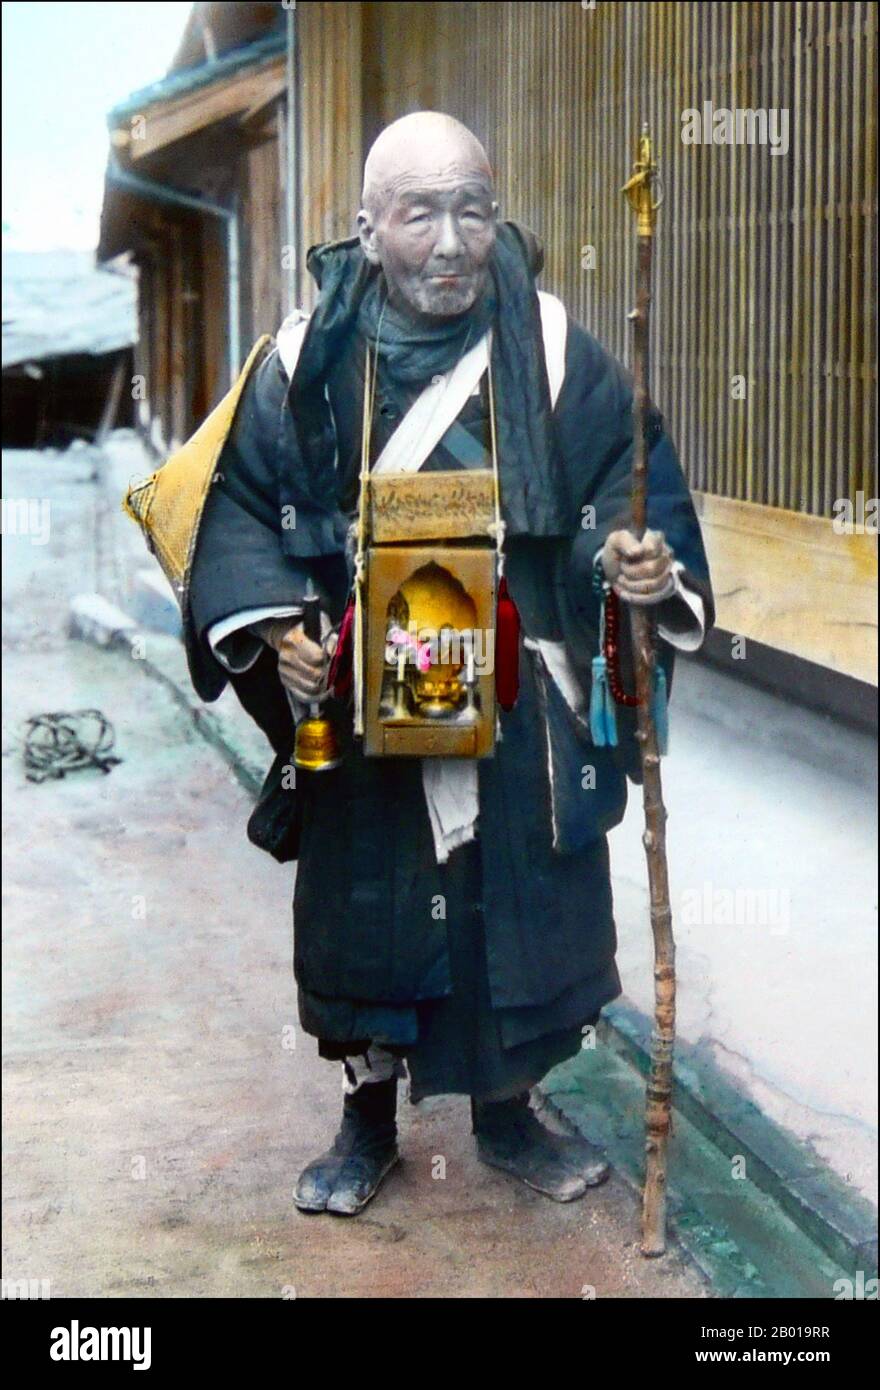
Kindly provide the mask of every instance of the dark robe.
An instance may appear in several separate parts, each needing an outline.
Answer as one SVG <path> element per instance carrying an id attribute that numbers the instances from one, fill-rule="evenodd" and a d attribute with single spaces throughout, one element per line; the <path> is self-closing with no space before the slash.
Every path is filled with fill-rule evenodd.
<path id="1" fill-rule="evenodd" d="M 295 791 L 282 787 L 282 768 L 290 763 L 294 729 L 271 651 L 246 636 L 259 658 L 250 671 L 231 678 L 244 707 L 267 733 L 277 756 L 249 825 L 250 838 L 280 859 L 299 858 L 294 903 L 294 962 L 302 1023 L 329 1057 L 378 1042 L 409 1056 L 414 1096 L 449 1089 L 494 1096 L 522 1088 L 579 1047 L 581 1029 L 620 991 L 606 834 L 625 814 L 627 779 L 640 777 L 633 716 L 620 710 L 621 746 L 597 749 L 568 708 L 536 652 L 520 647 L 520 694 L 512 711 L 500 713 L 500 737 L 493 756 L 479 763 L 479 839 L 437 865 L 418 760 L 365 758 L 355 741 L 340 768 L 320 775 L 298 774 Z M 291 493 L 284 460 L 298 457 L 290 406 L 295 393 L 273 351 L 248 382 L 202 521 L 189 591 L 196 645 L 189 659 L 204 695 L 218 694 L 226 678 L 205 642 L 210 625 L 244 608 L 298 602 L 311 576 L 333 621 L 342 615 L 350 584 L 341 524 L 356 506 L 364 342 L 355 331 L 340 341 L 323 380 L 332 428 L 332 494 L 312 540 L 308 505 L 297 509 L 298 536 L 285 532 L 281 508 Z M 610 531 L 627 523 L 632 458 L 631 385 L 625 372 L 584 328 L 569 319 L 564 381 L 551 422 L 572 503 L 565 534 L 515 533 L 506 544 L 508 584 L 522 614 L 524 636 L 562 640 L 588 701 L 591 660 L 598 648 L 598 601 L 591 584 L 593 557 Z M 663 531 L 713 620 L 707 565 L 693 503 L 673 448 L 656 413 L 650 423 L 649 526 Z M 377 457 L 407 403 L 380 369 L 372 458 Z M 489 440 L 485 384 L 459 415 L 478 456 Z M 424 467 L 461 467 L 459 449 L 439 445 Z M 657 614 L 668 627 L 688 622 L 679 599 L 662 604 Z M 659 654 L 671 683 L 673 649 L 661 641 Z M 350 728 L 350 712 L 335 705 L 335 719 Z M 595 786 L 584 788 L 583 768 L 595 767 Z M 433 909 L 441 894 L 447 901 L 446 917 Z"/>

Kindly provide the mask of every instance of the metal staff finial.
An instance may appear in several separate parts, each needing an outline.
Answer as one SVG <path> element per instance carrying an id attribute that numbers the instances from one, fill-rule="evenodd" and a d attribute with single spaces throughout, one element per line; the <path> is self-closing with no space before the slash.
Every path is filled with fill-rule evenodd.
<path id="1" fill-rule="evenodd" d="M 638 142 L 636 159 L 631 177 L 621 190 L 626 196 L 637 217 L 637 234 L 641 237 L 653 236 L 656 212 L 662 201 L 662 185 L 658 165 L 654 162 L 651 138 L 647 121 L 642 127 Z M 659 196 L 655 196 L 655 188 L 659 188 Z"/>

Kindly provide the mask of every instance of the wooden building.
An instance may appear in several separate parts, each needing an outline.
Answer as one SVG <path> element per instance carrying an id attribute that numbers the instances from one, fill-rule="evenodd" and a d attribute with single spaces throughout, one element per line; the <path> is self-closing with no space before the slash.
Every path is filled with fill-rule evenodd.
<path id="1" fill-rule="evenodd" d="M 133 250 L 141 270 L 139 370 L 148 382 L 142 424 L 162 451 L 183 439 L 220 395 L 257 334 L 273 331 L 289 307 L 313 303 L 303 258 L 309 245 L 352 233 L 365 151 L 384 124 L 414 109 L 440 109 L 458 116 L 481 137 L 495 166 L 502 213 L 529 224 L 546 242 L 543 287 L 559 294 L 572 312 L 624 359 L 634 274 L 633 222 L 618 191 L 629 170 L 639 123 L 650 119 L 667 188 L 657 240 L 653 384 L 698 497 L 714 570 L 721 630 L 804 662 L 800 672 L 833 671 L 864 688 L 876 682 L 877 535 L 870 504 L 876 496 L 876 7 L 865 3 L 541 3 L 342 3 L 302 0 L 297 4 L 198 4 L 168 77 L 111 113 L 111 153 L 99 256 Z"/>
<path id="2" fill-rule="evenodd" d="M 169 452 L 185 439 L 226 390 L 253 340 L 263 332 L 275 332 L 286 307 L 280 272 L 285 169 L 278 153 L 284 148 L 285 36 L 283 9 L 276 4 L 215 4 L 195 6 L 171 70 L 164 80 L 134 95 L 110 114 L 110 147 L 98 256 L 102 260 L 130 250 L 139 269 L 139 335 L 135 371 L 145 380 L 140 423 L 158 452 Z"/>

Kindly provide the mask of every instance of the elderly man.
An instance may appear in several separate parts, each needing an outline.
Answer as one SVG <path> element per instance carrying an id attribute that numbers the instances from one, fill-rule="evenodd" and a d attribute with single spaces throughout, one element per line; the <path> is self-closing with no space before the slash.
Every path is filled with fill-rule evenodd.
<path id="1" fill-rule="evenodd" d="M 342 1064 L 344 1115 L 333 1144 L 300 1175 L 295 1200 L 301 1211 L 360 1212 L 397 1159 L 396 1099 L 399 1080 L 408 1072 L 411 1101 L 442 1092 L 469 1095 L 478 1156 L 555 1200 L 572 1200 L 607 1177 L 606 1161 L 586 1140 L 549 1132 L 530 1105 L 530 1090 L 551 1067 L 578 1052 L 585 1030 L 620 992 L 606 834 L 624 815 L 627 776 L 639 777 L 632 711 L 621 709 L 618 746 L 594 746 L 589 735 L 591 664 L 598 651 L 601 597 L 612 586 L 624 605 L 655 605 L 660 661 L 670 675 L 673 646 L 696 650 L 713 618 L 707 565 L 688 488 L 658 415 L 650 422 L 649 530 L 640 541 L 626 530 L 632 449 L 631 386 L 621 366 L 551 297 L 534 288 L 543 255 L 533 234 L 499 218 L 489 160 L 474 135 L 450 116 L 422 111 L 395 122 L 378 137 L 366 162 L 357 237 L 312 249 L 307 262 L 321 292 L 311 319 L 295 313 L 251 359 L 236 390 L 187 449 L 198 459 L 222 441 L 181 592 L 190 669 L 198 692 L 210 700 L 231 680 L 244 706 L 266 732 L 277 755 L 249 824 L 250 838 L 282 861 L 298 858 L 294 905 L 294 966 L 302 1027 L 317 1038 L 321 1056 Z M 351 730 L 351 707 L 328 689 L 328 661 L 353 583 L 349 532 L 358 504 L 366 356 L 374 352 L 378 370 L 370 459 L 373 463 L 431 383 L 443 395 L 463 358 L 484 341 L 491 343 L 492 396 L 485 372 L 421 463 L 422 470 L 490 467 L 494 402 L 506 578 L 521 621 L 518 698 L 499 715 L 494 755 L 480 760 L 365 756 L 357 738 L 334 771 L 289 776 L 294 722 L 292 711 L 328 699 L 337 723 Z M 322 599 L 325 641 L 305 637 L 301 604 L 310 584 Z"/>

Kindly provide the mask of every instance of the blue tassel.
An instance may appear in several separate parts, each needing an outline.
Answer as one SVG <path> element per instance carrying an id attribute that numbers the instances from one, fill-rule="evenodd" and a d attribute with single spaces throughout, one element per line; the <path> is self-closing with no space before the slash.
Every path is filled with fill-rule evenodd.
<path id="1" fill-rule="evenodd" d="M 591 738 L 594 745 L 598 747 L 606 747 L 606 722 L 605 715 L 607 688 L 607 679 L 606 662 L 604 656 L 598 656 L 592 660 L 592 682 L 589 717 Z"/>
<path id="2" fill-rule="evenodd" d="M 606 679 L 604 690 L 606 741 L 608 747 L 614 747 L 618 746 L 618 737 L 616 703 L 609 684 Z"/>
<path id="3" fill-rule="evenodd" d="M 667 698 L 667 684 L 665 670 L 658 660 L 654 668 L 654 676 L 652 696 L 652 714 L 657 740 L 658 752 L 662 755 L 667 754 L 669 738 Z"/>
<path id="4" fill-rule="evenodd" d="M 590 724 L 593 743 L 599 747 L 616 747 L 618 742 L 616 713 L 614 699 L 608 683 L 606 661 L 604 656 L 592 659 L 592 685 L 590 711 Z"/>

